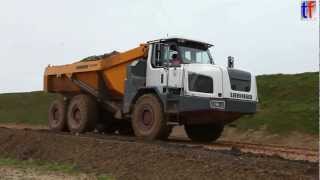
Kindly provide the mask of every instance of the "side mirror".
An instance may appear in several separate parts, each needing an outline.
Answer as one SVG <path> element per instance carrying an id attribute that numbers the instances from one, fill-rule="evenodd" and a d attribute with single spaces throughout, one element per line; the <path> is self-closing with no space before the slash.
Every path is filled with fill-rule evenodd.
<path id="1" fill-rule="evenodd" d="M 228 68 L 234 68 L 234 57 L 230 56 L 228 56 L 227 60 L 228 58 Z"/>
<path id="2" fill-rule="evenodd" d="M 156 44 L 156 47 L 155 52 L 156 50 L 155 55 L 156 59 L 155 62 L 156 60 L 156 65 L 159 66 L 161 66 L 161 44 Z"/>
<path id="3" fill-rule="evenodd" d="M 155 43 L 155 47 L 154 51 L 155 55 L 154 61 L 155 65 L 160 67 L 164 65 L 165 60 L 167 59 L 166 54 L 167 49 L 169 48 L 168 44 L 160 43 Z"/>

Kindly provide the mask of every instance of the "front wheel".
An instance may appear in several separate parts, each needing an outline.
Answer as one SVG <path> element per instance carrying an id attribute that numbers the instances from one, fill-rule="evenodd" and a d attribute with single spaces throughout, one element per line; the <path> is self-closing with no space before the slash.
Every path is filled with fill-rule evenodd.
<path id="1" fill-rule="evenodd" d="M 206 124 L 184 125 L 184 127 L 188 137 L 193 141 L 200 142 L 211 142 L 216 140 L 220 137 L 222 132 L 223 132 L 224 127 L 222 123 L 216 123 L 212 124 Z"/>
<path id="2" fill-rule="evenodd" d="M 164 116 L 162 105 L 160 102 L 157 97 L 151 94 L 147 94 L 140 97 L 139 98 L 136 103 L 134 107 L 132 119 L 132 127 L 136 136 L 139 137 L 150 140 L 157 139 L 165 139 L 169 136 L 170 132 L 170 128 L 166 123 Z"/>

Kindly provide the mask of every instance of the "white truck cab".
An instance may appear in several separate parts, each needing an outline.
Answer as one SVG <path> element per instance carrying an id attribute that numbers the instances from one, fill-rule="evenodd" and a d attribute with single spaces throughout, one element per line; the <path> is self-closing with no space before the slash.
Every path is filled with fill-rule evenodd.
<path id="1" fill-rule="evenodd" d="M 156 87 L 160 93 L 164 93 L 168 89 L 175 89 L 182 96 L 188 96 L 219 99 L 230 99 L 248 102 L 258 102 L 255 76 L 248 72 L 237 69 L 222 66 L 214 64 L 212 57 L 209 50 L 212 45 L 203 42 L 178 38 L 170 38 L 166 39 L 162 39 L 150 42 L 149 54 L 147 61 L 147 72 L 146 87 Z M 177 53 L 180 64 L 172 64 L 172 55 Z M 226 107 L 217 107 L 223 109 Z"/>

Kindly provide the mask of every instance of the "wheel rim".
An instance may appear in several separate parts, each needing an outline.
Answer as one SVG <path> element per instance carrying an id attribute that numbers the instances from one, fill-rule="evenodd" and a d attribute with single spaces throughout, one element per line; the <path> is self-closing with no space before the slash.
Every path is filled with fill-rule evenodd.
<path id="1" fill-rule="evenodd" d="M 142 110 L 140 114 L 141 123 L 140 124 L 143 130 L 148 130 L 152 129 L 154 122 L 154 118 L 152 108 L 149 106 L 144 106 L 142 109 Z"/>
<path id="2" fill-rule="evenodd" d="M 75 123 L 78 125 L 80 124 L 81 120 L 81 114 L 80 109 L 75 107 L 76 108 L 73 108 L 72 114 L 72 118 L 73 118 Z"/>
<path id="3" fill-rule="evenodd" d="M 142 116 L 142 120 L 144 125 L 146 126 L 150 126 L 152 123 L 152 115 L 150 111 L 148 110 L 144 110 Z"/>
<path id="4" fill-rule="evenodd" d="M 58 125 L 60 113 L 58 108 L 54 108 L 52 114 L 52 118 L 53 116 L 52 121 L 53 119 L 52 123 L 56 125 L 57 123 Z"/>

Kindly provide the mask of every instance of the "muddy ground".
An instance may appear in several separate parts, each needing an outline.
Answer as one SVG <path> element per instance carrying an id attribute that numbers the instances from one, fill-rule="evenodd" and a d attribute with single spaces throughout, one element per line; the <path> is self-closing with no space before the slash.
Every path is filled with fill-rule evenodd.
<path id="1" fill-rule="evenodd" d="M 108 174 L 120 179 L 227 179 L 319 179 L 318 163 L 311 163 L 296 161 L 289 161 L 274 157 L 257 156 L 249 154 L 242 154 L 238 152 L 228 151 L 210 151 L 199 148 L 192 148 L 179 145 L 170 145 L 165 142 L 146 142 L 138 140 L 130 141 L 121 141 L 109 139 L 101 140 L 90 138 L 83 138 L 76 136 L 63 136 L 45 131 L 17 130 L 0 128 L 0 154 L 5 157 L 17 158 L 22 160 L 31 159 L 29 158 L 77 165 L 83 172 Z"/>
<path id="2" fill-rule="evenodd" d="M 266 130 L 266 127 L 262 127 L 261 129 L 255 130 L 245 130 L 247 131 L 237 129 L 237 128 L 226 126 L 221 136 L 218 141 L 222 140 L 227 141 L 235 141 L 252 143 L 265 144 L 271 144 L 284 146 L 302 148 L 315 149 L 319 149 L 319 138 L 317 135 L 305 134 L 307 133 L 293 132 L 285 135 L 275 134 L 271 133 Z M 18 129 L 23 129 L 27 128 L 32 129 L 48 129 L 48 127 L 43 125 L 18 124 L 10 123 L 0 123 L 0 127 L 4 127 Z M 183 127 L 184 126 L 176 126 L 171 134 L 171 139 L 181 138 L 184 139 L 188 139 Z"/>
<path id="3" fill-rule="evenodd" d="M 313 135 L 297 132 L 292 132 L 288 134 L 283 135 L 277 134 L 273 134 L 269 132 L 263 127 L 257 130 L 245 130 L 247 131 L 236 129 L 238 128 L 233 128 L 226 126 L 221 137 L 217 140 L 234 141 L 263 144 L 271 144 L 283 146 L 314 149 L 318 149 L 319 145 L 319 136 Z M 178 137 L 187 137 L 183 127 L 181 126 L 175 128 L 171 136 Z"/>

